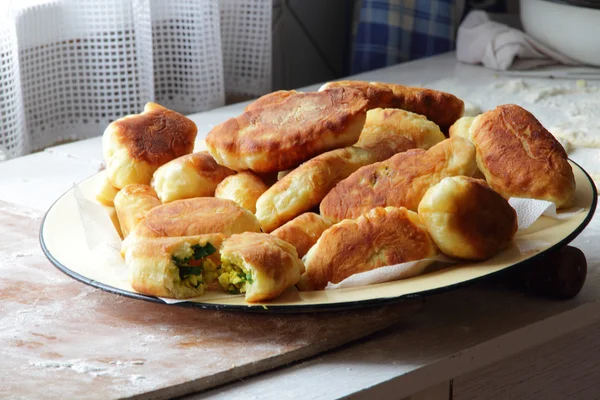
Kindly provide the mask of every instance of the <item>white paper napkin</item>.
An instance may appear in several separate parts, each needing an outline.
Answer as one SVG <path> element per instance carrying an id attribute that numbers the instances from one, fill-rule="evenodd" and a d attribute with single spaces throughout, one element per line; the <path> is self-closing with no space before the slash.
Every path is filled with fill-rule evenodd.
<path id="1" fill-rule="evenodd" d="M 509 203 L 515 210 L 517 214 L 519 230 L 525 229 L 529 227 L 539 219 L 542 215 L 559 220 L 565 220 L 583 211 L 583 208 L 573 208 L 557 212 L 556 205 L 550 201 L 530 199 L 520 198 L 510 198 Z"/>
<path id="2" fill-rule="evenodd" d="M 414 261 L 379 268 L 366 272 L 355 274 L 347 278 L 336 284 L 329 282 L 325 289 L 328 290 L 369 285 L 394 281 L 409 278 L 423 274 L 427 267 L 435 262 L 452 263 L 458 262 L 441 254 L 436 257 Z"/>
<path id="3" fill-rule="evenodd" d="M 105 208 L 97 203 L 86 199 L 80 188 L 74 184 L 73 190 L 78 209 L 80 215 L 86 241 L 88 247 L 97 257 L 107 260 L 110 265 L 118 265 L 123 260 L 120 254 L 121 240 Z M 128 272 L 126 268 L 113 268 L 113 274 L 122 280 L 128 280 Z"/>

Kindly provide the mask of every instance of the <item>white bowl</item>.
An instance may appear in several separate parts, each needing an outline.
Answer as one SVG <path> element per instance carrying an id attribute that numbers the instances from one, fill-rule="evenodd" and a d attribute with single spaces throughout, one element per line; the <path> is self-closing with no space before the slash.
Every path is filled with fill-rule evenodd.
<path id="1" fill-rule="evenodd" d="M 595 9 L 570 5 L 543 0 L 520 0 L 521 21 L 525 32 L 547 46 L 579 62 L 596 66 L 600 66 L 600 9 Z"/>

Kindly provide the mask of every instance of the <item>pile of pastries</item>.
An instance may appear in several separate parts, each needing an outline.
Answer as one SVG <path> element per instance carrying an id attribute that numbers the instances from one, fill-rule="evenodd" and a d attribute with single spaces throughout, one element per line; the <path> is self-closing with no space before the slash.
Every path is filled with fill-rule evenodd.
<path id="1" fill-rule="evenodd" d="M 210 287 L 234 294 L 243 294 L 248 302 L 268 301 L 294 285 L 301 291 L 323 290 L 329 282 L 337 283 L 354 274 L 394 264 L 435 257 L 438 253 L 464 260 L 487 260 L 509 245 L 517 230 L 517 215 L 506 199 L 513 197 L 552 200 L 559 209 L 573 203 L 575 180 L 566 153 L 558 141 L 527 111 L 516 105 L 503 105 L 475 117 L 463 117 L 464 102 L 450 94 L 423 88 L 375 82 L 339 81 L 326 84 L 315 92 L 277 91 L 255 100 L 239 115 L 213 128 L 205 139 L 208 151 L 194 152 L 197 128 L 189 118 L 150 102 L 141 114 L 128 116 L 110 123 L 102 138 L 106 170 L 96 198 L 115 212 L 114 224 L 123 239 L 122 254 L 129 269 L 132 288 L 144 294 L 182 299 L 200 296 Z"/>

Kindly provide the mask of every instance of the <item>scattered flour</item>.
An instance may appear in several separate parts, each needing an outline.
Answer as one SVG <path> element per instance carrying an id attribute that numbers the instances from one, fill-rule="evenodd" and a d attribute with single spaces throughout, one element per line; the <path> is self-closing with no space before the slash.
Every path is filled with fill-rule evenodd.
<path id="1" fill-rule="evenodd" d="M 131 375 L 129 379 L 129 380 L 131 383 L 135 383 L 141 380 L 147 379 L 145 378 L 147 377 L 140 375 Z"/>
<path id="2" fill-rule="evenodd" d="M 492 89 L 501 89 L 509 93 L 515 94 L 529 89 L 529 85 L 522 79 L 514 79 L 507 82 L 502 81 L 491 84 Z"/>
<path id="3" fill-rule="evenodd" d="M 69 369 L 81 373 L 88 374 L 96 376 L 99 375 L 103 375 L 107 373 L 107 368 L 99 364 L 86 362 L 79 360 L 60 361 L 49 361 L 31 362 L 30 365 L 38 368 L 45 369 L 51 369 L 64 370 Z"/>
<path id="4" fill-rule="evenodd" d="M 563 145 L 566 143 L 565 149 L 568 152 L 573 149 L 582 147 L 587 148 L 600 148 L 600 124 L 585 117 L 583 123 L 564 123 L 549 128 L 549 130 Z"/>
<path id="5" fill-rule="evenodd" d="M 125 368 L 134 365 L 143 365 L 144 361 L 120 361 L 112 362 L 107 366 L 106 364 L 86 362 L 82 360 L 70 360 L 66 361 L 48 361 L 30 362 L 29 364 L 31 367 L 48 370 L 70 370 L 79 373 L 90 375 L 94 377 L 99 376 L 121 377 L 128 380 L 132 383 L 135 383 L 146 379 L 145 376 L 138 374 L 129 374 L 122 370 Z"/>

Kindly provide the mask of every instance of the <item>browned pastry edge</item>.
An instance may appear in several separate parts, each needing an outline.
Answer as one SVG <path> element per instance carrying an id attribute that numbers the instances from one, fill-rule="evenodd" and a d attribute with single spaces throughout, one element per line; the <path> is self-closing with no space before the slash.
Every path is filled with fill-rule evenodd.
<path id="1" fill-rule="evenodd" d="M 238 262 L 236 264 L 255 271 L 254 282 L 247 288 L 245 299 L 249 302 L 265 301 L 275 298 L 286 289 L 296 284 L 299 278 L 300 274 L 304 272 L 304 265 L 297 255 L 296 249 L 290 244 L 274 236 L 265 233 L 245 232 L 240 234 L 236 234 L 223 241 L 221 248 L 221 258 L 222 262 L 239 259 L 243 260 L 243 264 Z M 271 282 L 260 282 L 266 278 Z"/>
<path id="2" fill-rule="evenodd" d="M 301 277 L 298 287 L 303 291 L 324 289 L 328 282 L 338 283 L 352 275 L 385 266 L 432 257 L 436 254 L 437 250 L 425 227 L 417 214 L 404 208 L 386 207 L 377 207 L 353 220 L 344 220 L 325 231 L 304 258 L 306 271 Z"/>
<path id="3" fill-rule="evenodd" d="M 137 224 L 133 231 L 137 237 L 165 237 L 197 235 L 220 232 L 226 235 L 248 231 L 260 232 L 260 225 L 252 213 L 231 200 L 211 197 L 201 197 L 190 199 L 178 200 L 156 207 L 149 211 L 144 219 Z"/>
<path id="4" fill-rule="evenodd" d="M 244 110 L 245 112 L 250 111 L 280 103 L 287 98 L 293 95 L 299 93 L 294 90 L 280 90 L 274 92 L 263 95 L 246 106 Z"/>
<path id="5" fill-rule="evenodd" d="M 207 136 L 206 141 L 209 151 L 219 163 L 236 170 L 249 169 L 260 174 L 266 174 L 290 169 L 319 154 L 332 149 L 352 145 L 358 138 L 366 117 L 367 100 L 361 91 L 350 88 L 340 88 L 319 92 L 296 93 L 273 105 L 248 111 L 213 128 Z M 302 104 L 310 104 L 316 106 L 320 113 L 317 118 L 303 118 Z M 254 161 L 242 168 L 227 161 L 224 157 L 246 163 L 244 159 L 250 156 Z M 294 123 L 289 121 L 281 125 L 278 120 L 282 117 L 288 118 L 292 116 L 296 119 Z"/>
<path id="6" fill-rule="evenodd" d="M 449 93 L 434 90 L 420 87 L 413 87 L 389 83 L 346 80 L 342 81 L 330 82 L 322 86 L 321 90 L 330 89 L 336 87 L 351 87 L 361 90 L 367 97 L 369 101 L 369 109 L 378 107 L 383 108 L 398 108 L 415 113 L 424 115 L 430 120 L 439 125 L 441 130 L 447 135 L 449 127 L 464 114 L 464 102 L 457 97 Z"/>
<path id="7" fill-rule="evenodd" d="M 540 199 L 556 202 L 557 207 L 568 206 L 575 192 L 575 181 L 572 169 L 568 161 L 568 156 L 561 144 L 542 125 L 531 113 L 519 106 L 512 104 L 506 104 L 484 113 L 475 119 L 470 129 L 471 138 L 476 147 L 478 166 L 485 176 L 488 183 L 493 189 L 505 197 L 520 197 Z"/>
<path id="8" fill-rule="evenodd" d="M 176 112 L 154 103 L 148 103 L 143 113 L 122 118 L 111 123 L 115 137 L 127 150 L 130 156 L 134 159 L 147 162 L 151 165 L 158 166 L 178 157 L 193 151 L 197 128 L 193 121 Z"/>
<path id="9" fill-rule="evenodd" d="M 432 238 L 440 250 L 449 256 L 473 260 L 485 260 L 495 255 L 498 251 L 507 247 L 516 233 L 518 228 L 516 212 L 506 200 L 491 188 L 484 180 L 461 176 L 446 178 L 427 192 L 419 205 L 418 211 Z"/>
<path id="10" fill-rule="evenodd" d="M 317 241 L 323 232 L 331 226 L 331 223 L 326 220 L 318 214 L 311 212 L 307 212 L 302 214 L 271 232 L 270 234 L 279 238 L 293 245 L 296 249 L 299 257 L 303 257 Z"/>

